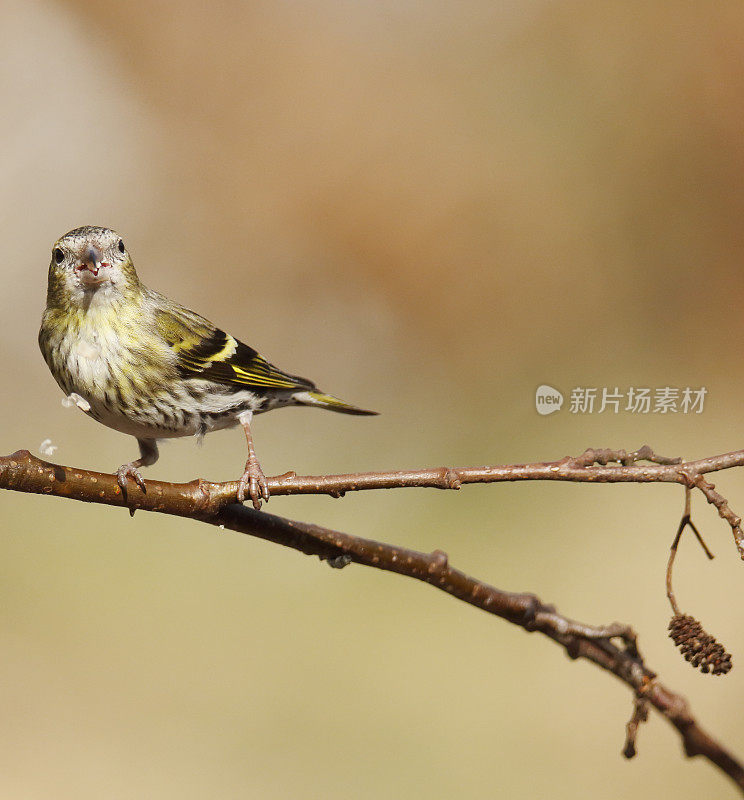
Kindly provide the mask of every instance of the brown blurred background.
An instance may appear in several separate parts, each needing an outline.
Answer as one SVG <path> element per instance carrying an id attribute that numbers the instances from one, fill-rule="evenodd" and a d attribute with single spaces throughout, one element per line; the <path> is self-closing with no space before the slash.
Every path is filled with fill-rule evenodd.
<path id="1" fill-rule="evenodd" d="M 0 206 L 2 213 L 2 453 L 53 439 L 60 462 L 110 471 L 136 453 L 135 442 L 65 408 L 35 344 L 51 244 L 78 224 L 111 225 L 123 235 L 145 282 L 214 319 L 286 369 L 315 378 L 323 388 L 383 414 L 368 420 L 294 409 L 260 417 L 254 431 L 266 473 L 337 471 L 554 459 L 593 446 L 635 447 L 648 441 L 661 453 L 702 456 L 742 447 L 744 200 L 744 10 L 740 3 L 441 2 L 173 3 L 5 0 L 0 13 Z M 703 761 L 683 761 L 677 736 L 656 716 L 641 732 L 634 763 L 619 756 L 631 699 L 626 689 L 587 664 L 572 663 L 552 645 L 409 581 L 356 567 L 337 572 L 290 551 L 179 520 L 7 493 L 0 498 L 0 795 L 11 798 L 342 798 L 413 797 L 734 797 L 732 787 Z M 690 700 L 701 721 L 744 757 L 744 631 L 741 624 L 742 570 L 725 525 L 696 497 L 695 516 L 719 558 L 708 564 L 691 540 L 683 542 L 676 577 L 678 597 L 734 653 L 734 673 L 718 681 L 691 671 L 666 638 L 665 562 L 684 499 L 678 487 L 535 485 L 469 487 L 460 492 L 402 491 L 329 498 L 275 498 L 268 510 L 421 549 L 445 548 L 455 564 L 505 589 L 532 590 L 578 620 L 632 622 L 651 666 Z M 543 382 L 569 393 L 573 386 L 706 386 L 708 395 L 701 415 L 536 415 L 533 392 Z M 242 436 L 230 430 L 210 436 L 201 450 L 190 439 L 168 443 L 150 476 L 173 480 L 235 478 L 245 461 Z M 715 481 L 740 513 L 744 510 L 742 476 L 732 472 Z"/>

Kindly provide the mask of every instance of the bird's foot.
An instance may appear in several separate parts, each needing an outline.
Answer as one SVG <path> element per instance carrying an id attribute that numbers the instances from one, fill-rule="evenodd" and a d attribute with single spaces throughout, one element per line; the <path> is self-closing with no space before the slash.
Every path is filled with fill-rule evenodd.
<path id="1" fill-rule="evenodd" d="M 121 466 L 116 472 L 117 482 L 124 494 L 127 490 L 127 481 L 128 477 L 131 477 L 141 489 L 143 493 L 146 493 L 146 484 L 137 467 L 134 463 L 129 463 Z"/>
<path id="2" fill-rule="evenodd" d="M 261 505 L 261 498 L 268 503 L 269 497 L 269 492 L 268 483 L 257 459 L 253 457 L 246 462 L 245 471 L 239 481 L 238 485 L 237 498 L 240 503 L 243 503 L 246 497 L 246 488 L 255 509 L 260 511 Z"/>

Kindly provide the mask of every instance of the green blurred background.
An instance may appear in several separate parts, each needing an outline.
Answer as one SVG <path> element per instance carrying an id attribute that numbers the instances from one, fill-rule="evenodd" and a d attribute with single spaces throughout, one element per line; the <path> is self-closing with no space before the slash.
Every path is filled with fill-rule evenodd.
<path id="1" fill-rule="evenodd" d="M 61 406 L 61 396 L 35 345 L 51 244 L 81 223 L 108 225 L 122 233 L 145 282 L 217 321 L 279 364 L 382 416 L 366 420 L 294 409 L 260 417 L 254 429 L 267 475 L 555 459 L 594 446 L 634 448 L 647 441 L 664 454 L 700 457 L 744 446 L 741 353 L 744 244 L 744 7 L 738 3 L 444 1 L 167 3 L 4 0 L 0 17 L 0 208 L 2 212 L 2 453 L 53 439 L 59 462 L 110 471 L 136 454 L 135 442 Z M 639 757 L 629 764 L 619 755 L 632 700 L 626 688 L 588 664 L 570 662 L 557 647 L 411 581 L 354 566 L 339 572 L 295 552 L 188 521 L 5 492 L 0 499 L 0 795 L 10 798 L 340 798 L 494 796 L 521 798 L 730 797 L 734 788 L 705 762 L 683 760 L 677 735 L 656 715 L 639 733 Z M 577 620 L 633 623 L 650 666 L 690 700 L 702 723 L 744 756 L 744 639 L 740 601 L 744 574 L 726 525 L 697 497 L 695 516 L 719 558 L 708 564 L 692 540 L 683 542 L 676 575 L 677 597 L 734 653 L 734 673 L 717 681 L 690 670 L 666 637 L 665 562 L 684 499 L 678 487 L 523 484 L 464 488 L 460 493 L 413 490 L 271 500 L 269 511 L 424 550 L 444 548 L 456 565 L 505 589 L 534 591 Z M 543 382 L 568 393 L 573 386 L 706 386 L 708 395 L 701 415 L 536 415 L 533 392 Z M 246 457 L 240 432 L 166 443 L 150 476 L 172 480 L 236 478 Z M 715 481 L 743 513 L 742 475 L 730 472 Z"/>

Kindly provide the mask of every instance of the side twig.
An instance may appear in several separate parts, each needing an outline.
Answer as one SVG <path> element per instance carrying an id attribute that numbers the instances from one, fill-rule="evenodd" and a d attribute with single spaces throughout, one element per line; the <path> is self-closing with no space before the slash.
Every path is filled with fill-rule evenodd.
<path id="1" fill-rule="evenodd" d="M 679 543 L 686 527 L 691 528 L 708 559 L 713 559 L 715 555 L 709 550 L 691 517 L 691 489 L 688 485 L 685 490 L 685 508 L 670 550 L 666 573 L 666 593 L 673 611 L 673 616 L 668 626 L 669 634 L 685 659 L 695 668 L 699 668 L 705 674 L 710 673 L 716 676 L 727 674 L 733 667 L 732 658 L 723 645 L 707 632 L 702 625 L 695 617 L 681 612 L 672 585 L 672 574 Z"/>
<path id="2" fill-rule="evenodd" d="M 626 741 L 622 752 L 625 757 L 630 759 L 636 756 L 636 741 L 638 729 L 640 725 L 648 720 L 648 701 L 641 695 L 637 695 L 634 699 L 634 708 L 632 716 L 626 726 Z"/>

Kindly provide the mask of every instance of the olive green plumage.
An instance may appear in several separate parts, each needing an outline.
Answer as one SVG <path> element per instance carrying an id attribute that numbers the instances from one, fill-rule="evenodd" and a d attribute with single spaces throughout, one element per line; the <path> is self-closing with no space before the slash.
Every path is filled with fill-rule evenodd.
<path id="1" fill-rule="evenodd" d="M 373 414 L 318 391 L 314 383 L 276 368 L 258 353 L 202 317 L 143 285 L 120 236 L 110 229 L 88 226 L 72 230 L 55 243 L 49 269 L 47 301 L 38 338 L 42 353 L 57 382 L 67 395 L 75 394 L 82 398 L 86 413 L 108 426 L 138 438 L 143 458 L 119 469 L 120 482 L 124 485 L 128 474 L 144 487 L 136 467 L 153 463 L 157 458 L 157 438 L 199 435 L 242 422 L 252 450 L 249 426 L 251 415 L 287 405 L 313 406 L 351 414 Z M 257 460 L 252 471 L 256 479 L 260 471 Z"/>

